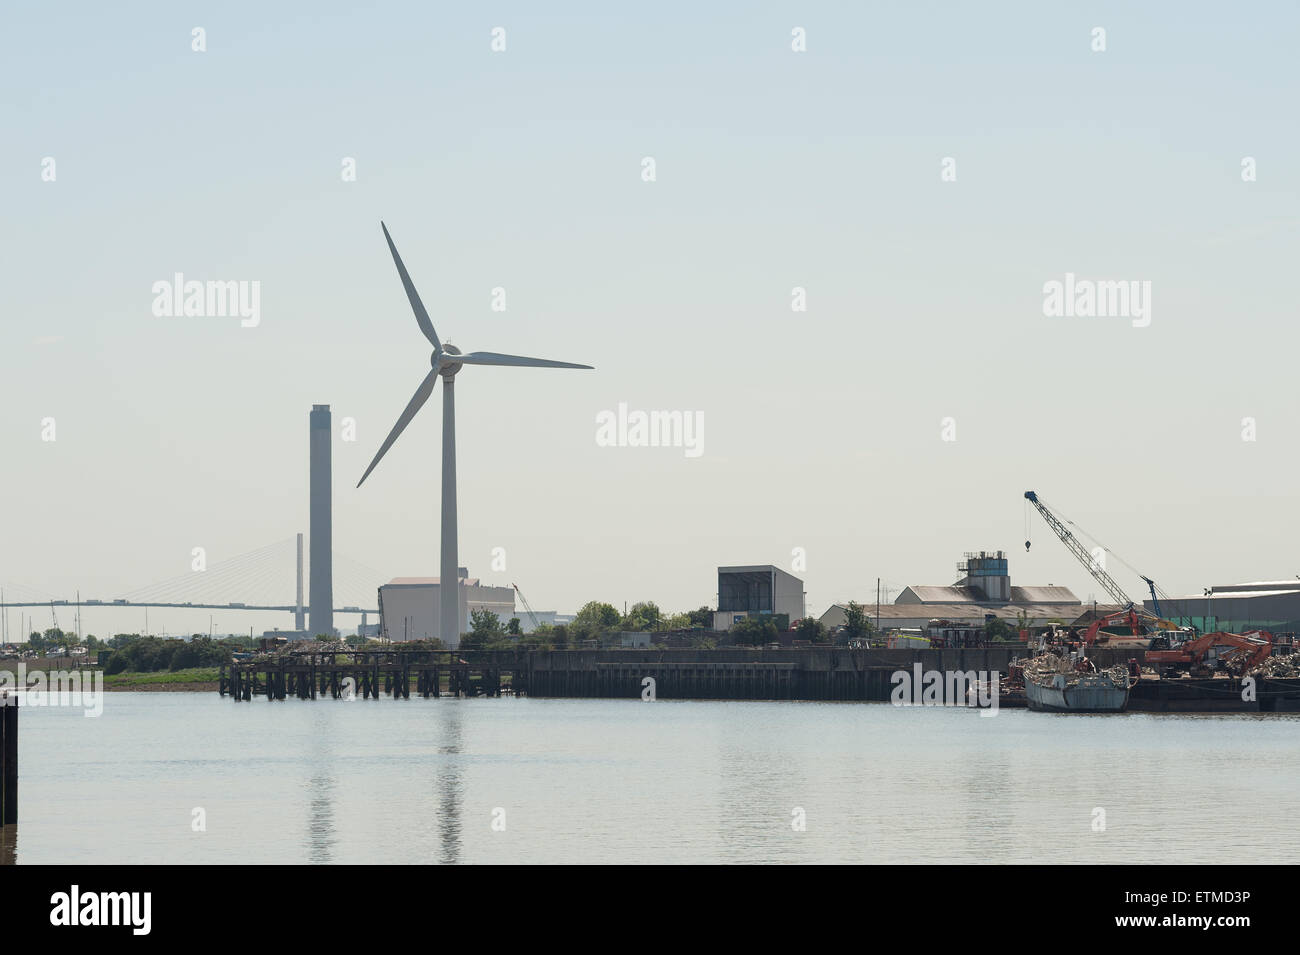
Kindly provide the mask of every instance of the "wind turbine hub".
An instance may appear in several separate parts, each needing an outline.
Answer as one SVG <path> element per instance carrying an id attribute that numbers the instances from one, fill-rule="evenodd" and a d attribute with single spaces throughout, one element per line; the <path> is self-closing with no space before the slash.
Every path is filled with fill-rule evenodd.
<path id="1" fill-rule="evenodd" d="M 446 378 L 451 378 L 464 366 L 460 363 L 446 361 L 447 356 L 457 355 L 461 354 L 460 350 L 449 342 L 442 346 L 442 352 L 435 351 L 431 358 L 431 365 L 439 369 L 439 373 Z M 439 364 L 441 359 L 441 367 Z"/>

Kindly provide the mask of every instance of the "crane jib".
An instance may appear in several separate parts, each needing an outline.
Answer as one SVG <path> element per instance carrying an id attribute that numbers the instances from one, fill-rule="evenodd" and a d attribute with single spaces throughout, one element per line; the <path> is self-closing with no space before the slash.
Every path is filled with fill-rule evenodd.
<path id="1" fill-rule="evenodd" d="M 1048 525 L 1059 538 L 1114 600 L 1124 606 L 1133 606 L 1135 602 L 1130 598 L 1119 584 L 1105 570 L 1088 549 L 1084 547 L 1058 517 L 1048 509 L 1033 491 L 1026 491 L 1025 498 L 1033 504 Z"/>

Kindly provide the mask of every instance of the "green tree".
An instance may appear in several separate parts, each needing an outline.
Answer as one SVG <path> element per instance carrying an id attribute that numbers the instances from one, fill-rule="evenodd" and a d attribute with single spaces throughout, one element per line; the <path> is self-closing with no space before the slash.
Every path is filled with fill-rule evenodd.
<path id="1" fill-rule="evenodd" d="M 574 620 L 569 626 L 568 635 L 571 640 L 593 639 L 618 627 L 622 617 L 613 605 L 596 601 L 591 601 L 584 605 L 579 611 Z"/>
<path id="2" fill-rule="evenodd" d="M 504 633 L 504 629 L 497 614 L 485 608 L 471 611 L 471 632 L 476 636 L 483 638 L 499 636 Z"/>
<path id="3" fill-rule="evenodd" d="M 205 635 L 199 635 L 188 641 L 177 641 L 178 645 L 172 648 L 167 668 L 172 671 L 191 668 L 217 666 L 231 662 L 233 658 L 230 651 Z"/>
<path id="4" fill-rule="evenodd" d="M 713 611 L 708 608 L 703 606 L 695 610 L 687 612 L 692 626 L 707 630 L 711 630 L 713 626 Z"/>
<path id="5" fill-rule="evenodd" d="M 663 617 L 659 607 L 653 602 L 647 601 L 633 604 L 627 615 L 622 618 L 620 625 L 623 630 L 642 632 L 659 630 L 662 624 Z"/>
<path id="6" fill-rule="evenodd" d="M 463 650 L 471 650 L 490 649 L 501 646 L 508 641 L 505 630 L 497 614 L 486 609 L 471 610 L 471 632 L 462 635 L 459 647 Z"/>
<path id="7" fill-rule="evenodd" d="M 864 607 L 856 602 L 850 600 L 845 609 L 846 622 L 840 634 L 840 641 L 846 643 L 851 640 L 867 638 L 874 629 Z"/>
<path id="8" fill-rule="evenodd" d="M 798 639 L 807 640 L 813 643 L 823 642 L 825 638 L 825 626 L 815 617 L 805 617 L 796 624 L 796 635 Z"/>
<path id="9" fill-rule="evenodd" d="M 744 617 L 732 625 L 729 631 L 737 644 L 756 646 L 777 640 L 778 632 L 775 623 L 767 616 Z"/>
<path id="10" fill-rule="evenodd" d="M 506 632 L 513 636 L 521 636 L 522 634 L 521 626 L 519 618 L 515 617 L 512 617 L 507 625 Z"/>

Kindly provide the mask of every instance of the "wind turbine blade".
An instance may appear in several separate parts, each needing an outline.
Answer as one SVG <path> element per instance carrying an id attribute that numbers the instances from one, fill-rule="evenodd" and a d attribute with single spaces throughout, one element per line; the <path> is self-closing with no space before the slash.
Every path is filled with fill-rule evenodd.
<path id="1" fill-rule="evenodd" d="M 447 360 L 462 364 L 531 367 L 541 367 L 587 369 L 594 370 L 593 366 L 543 359 L 488 352 L 474 352 L 469 354 L 457 355 Z"/>
<path id="2" fill-rule="evenodd" d="M 436 350 L 441 351 L 442 347 L 430 318 L 418 294 L 387 229 L 385 224 L 381 221 L 382 228 L 400 277 L 420 328 L 425 336 L 434 346 Z"/>
<path id="3" fill-rule="evenodd" d="M 434 367 L 422 382 L 360 480 L 357 485 L 358 489 L 387 451 L 425 403 L 432 393 L 439 374 L 439 367 Z"/>

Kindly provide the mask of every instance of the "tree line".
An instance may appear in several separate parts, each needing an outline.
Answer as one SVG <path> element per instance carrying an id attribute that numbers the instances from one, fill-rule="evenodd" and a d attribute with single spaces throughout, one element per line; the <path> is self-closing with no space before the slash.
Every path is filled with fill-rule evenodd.
<path id="1" fill-rule="evenodd" d="M 493 649 L 511 647 L 523 644 L 561 648 L 620 632 L 669 632 L 689 630 L 709 630 L 712 624 L 713 611 L 706 607 L 681 613 L 665 614 L 654 601 L 636 602 L 623 614 L 608 602 L 590 601 L 579 610 L 573 621 L 565 624 L 540 623 L 531 634 L 523 635 L 519 616 L 503 622 L 497 614 L 486 609 L 471 611 L 471 632 L 462 636 L 461 647 L 467 649 Z"/>

